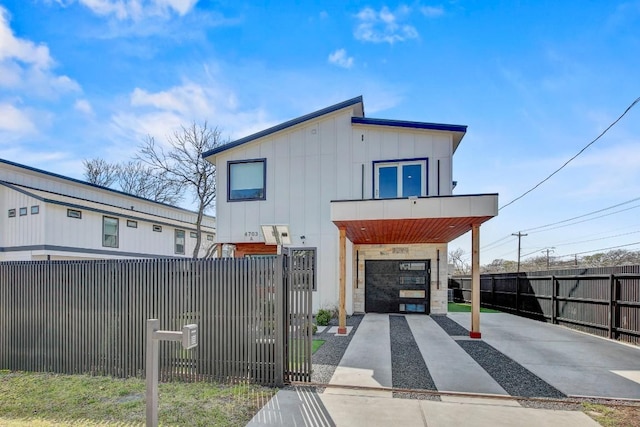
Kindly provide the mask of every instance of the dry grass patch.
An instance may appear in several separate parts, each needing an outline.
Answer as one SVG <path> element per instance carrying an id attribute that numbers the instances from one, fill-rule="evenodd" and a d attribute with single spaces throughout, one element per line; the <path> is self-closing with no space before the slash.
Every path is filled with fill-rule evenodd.
<path id="1" fill-rule="evenodd" d="M 145 381 L 139 378 L 119 379 L 81 375 L 67 375 L 15 372 L 2 372 L 0 376 L 0 426 L 64 426 L 93 425 L 122 426 L 145 425 Z M 161 425 L 220 426 L 230 426 L 245 425 L 253 416 L 275 393 L 275 389 L 246 384 L 227 385 L 201 382 L 194 383 L 172 382 L 159 384 L 159 421 Z"/>

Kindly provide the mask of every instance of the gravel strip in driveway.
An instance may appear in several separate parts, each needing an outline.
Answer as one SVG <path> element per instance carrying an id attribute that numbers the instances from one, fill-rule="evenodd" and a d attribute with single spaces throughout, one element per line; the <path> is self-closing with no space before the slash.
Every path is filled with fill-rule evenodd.
<path id="1" fill-rule="evenodd" d="M 346 325 L 354 327 L 348 336 L 337 336 L 334 334 L 326 332 L 330 327 L 338 325 L 336 319 L 332 319 L 329 326 L 324 332 L 313 335 L 313 339 L 320 339 L 326 341 L 312 356 L 312 370 L 311 381 L 317 383 L 328 384 L 334 373 L 361 321 L 364 315 L 353 315 L 346 318 Z"/>
<path id="2" fill-rule="evenodd" d="M 567 396 L 515 361 L 482 340 L 455 340 L 500 386 L 502 386 L 509 395 L 528 397 L 562 398 Z M 451 336 L 469 336 L 469 331 L 447 316 L 432 316 L 433 320 Z"/>
<path id="3" fill-rule="evenodd" d="M 469 336 L 469 331 L 456 322 L 449 318 L 445 315 L 432 315 L 431 317 L 448 335 L 453 336 Z"/>
<path id="4" fill-rule="evenodd" d="M 483 341 L 477 341 L 458 341 L 458 344 L 481 366 L 492 376 L 494 380 L 504 388 L 506 392 L 513 396 L 562 398 L 567 396 L 565 394 L 542 379 L 514 360 L 508 357 Z"/>
<path id="5" fill-rule="evenodd" d="M 389 315 L 390 329 L 390 337 L 392 364 L 392 386 L 395 388 L 437 390 L 435 384 L 431 376 L 405 317 L 406 316 Z M 440 396 L 417 393 L 393 392 L 393 397 L 432 400 L 440 400 Z"/>

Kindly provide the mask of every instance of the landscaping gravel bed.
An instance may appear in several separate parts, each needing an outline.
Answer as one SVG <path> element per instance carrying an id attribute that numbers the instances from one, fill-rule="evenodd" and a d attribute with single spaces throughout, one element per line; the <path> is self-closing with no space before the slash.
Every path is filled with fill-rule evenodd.
<path id="1" fill-rule="evenodd" d="M 328 384 L 332 376 L 363 317 L 363 315 L 353 315 L 346 318 L 346 325 L 354 327 L 348 336 L 337 336 L 334 334 L 326 332 L 331 326 L 337 326 L 337 319 L 332 319 L 329 326 L 324 332 L 313 335 L 313 339 L 320 339 L 326 342 L 312 355 L 312 372 L 311 381 L 317 383 Z"/>
<path id="2" fill-rule="evenodd" d="M 563 398 L 567 396 L 540 378 L 512 359 L 508 357 L 490 345 L 483 341 L 475 340 L 456 341 L 477 363 L 484 368 L 487 373 L 511 395 L 515 396 L 532 397 Z"/>
<path id="3" fill-rule="evenodd" d="M 469 336 L 469 331 L 453 320 L 444 315 L 434 315 L 430 317 L 446 332 L 451 336 Z"/>
<path id="4" fill-rule="evenodd" d="M 392 384 L 393 388 L 415 389 L 436 390 L 435 384 L 429 372 L 405 317 L 406 316 L 389 316 L 391 353 L 392 363 Z M 440 400 L 439 396 L 427 394 L 398 392 L 394 392 L 392 397 L 432 400 Z"/>

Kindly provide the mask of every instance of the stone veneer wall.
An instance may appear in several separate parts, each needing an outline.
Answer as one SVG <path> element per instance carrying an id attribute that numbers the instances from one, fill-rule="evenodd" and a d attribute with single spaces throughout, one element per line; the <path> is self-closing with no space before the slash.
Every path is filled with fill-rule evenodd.
<path id="1" fill-rule="evenodd" d="M 353 312 L 365 312 L 365 260 L 409 260 L 414 259 L 418 260 L 427 259 L 431 260 L 431 284 L 430 292 L 431 296 L 430 307 L 431 314 L 447 314 L 447 282 L 448 276 L 447 265 L 447 244 L 414 244 L 398 245 L 386 244 L 384 245 L 354 245 L 353 262 Z M 440 285 L 438 290 L 437 263 L 437 249 L 440 249 Z"/>

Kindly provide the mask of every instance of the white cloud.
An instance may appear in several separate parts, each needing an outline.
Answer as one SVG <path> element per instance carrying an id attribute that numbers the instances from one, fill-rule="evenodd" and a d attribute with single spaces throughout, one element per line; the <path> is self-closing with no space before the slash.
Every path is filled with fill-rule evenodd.
<path id="1" fill-rule="evenodd" d="M 87 115 L 91 116 L 94 114 L 93 109 L 91 105 L 88 100 L 84 99 L 77 99 L 74 105 L 74 108 L 78 111 Z"/>
<path id="2" fill-rule="evenodd" d="M 328 59 L 329 63 L 348 69 L 352 67 L 354 62 L 353 57 L 349 57 L 345 49 L 339 49 L 329 55 Z"/>
<path id="3" fill-rule="evenodd" d="M 139 142 L 148 135 L 154 137 L 158 142 L 162 142 L 182 125 L 188 125 L 192 122 L 200 123 L 207 121 L 212 126 L 218 126 L 224 135 L 234 139 L 274 125 L 266 118 L 266 114 L 262 109 L 242 110 L 234 92 L 215 84 L 200 84 L 188 81 L 181 85 L 172 87 L 162 91 L 151 92 L 137 87 L 130 95 L 129 107 L 124 107 L 112 117 L 112 128 L 116 139 Z"/>
<path id="4" fill-rule="evenodd" d="M 444 14 L 444 10 L 442 6 L 436 6 L 438 7 L 430 6 L 424 6 L 420 8 L 420 10 L 424 16 L 429 17 L 438 17 L 443 15 Z"/>
<path id="5" fill-rule="evenodd" d="M 20 38 L 15 36 L 9 24 L 10 19 L 8 11 L 0 5 L 0 87 L 4 87 L 22 94 L 33 94 L 39 96 L 50 97 L 61 93 L 80 90 L 79 84 L 65 75 L 57 75 L 51 71 L 56 63 L 51 56 L 48 47 L 43 44 L 37 44 L 32 41 Z"/>
<path id="6" fill-rule="evenodd" d="M 163 17 L 167 17 L 174 13 L 183 16 L 190 12 L 199 0 L 75 0 L 76 1 L 89 9 L 94 13 L 101 16 L 115 17 L 118 20 L 132 20 L 137 21 L 150 16 Z M 63 1 L 58 0 L 57 2 L 64 7 L 72 4 L 74 0 Z"/>
<path id="7" fill-rule="evenodd" d="M 34 132 L 36 128 L 33 122 L 27 113 L 8 103 L 0 103 L 0 134 L 6 132 L 14 134 L 25 134 Z"/>
<path id="8" fill-rule="evenodd" d="M 388 9 L 385 5 L 378 12 L 370 7 L 366 7 L 359 12 L 356 17 L 359 22 L 354 32 L 355 38 L 362 41 L 376 43 L 387 43 L 391 44 L 417 38 L 419 37 L 418 31 L 413 25 L 401 23 L 410 16 L 411 10 L 408 6 L 402 5 L 393 12 Z"/>

